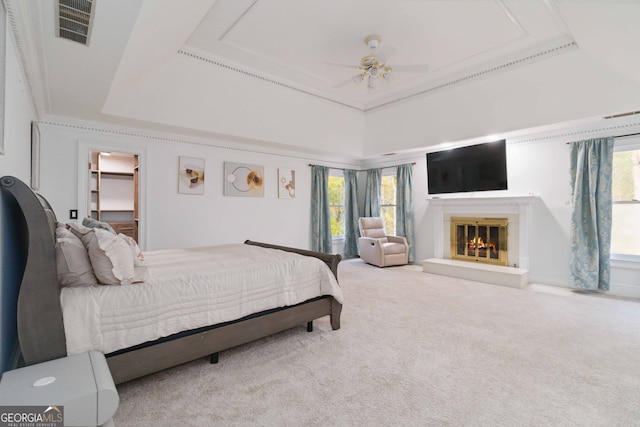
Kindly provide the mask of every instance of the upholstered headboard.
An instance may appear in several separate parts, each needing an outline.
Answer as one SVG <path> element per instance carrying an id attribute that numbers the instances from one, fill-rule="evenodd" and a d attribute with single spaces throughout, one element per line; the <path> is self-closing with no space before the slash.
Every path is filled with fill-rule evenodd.
<path id="1" fill-rule="evenodd" d="M 17 215 L 11 215 L 22 223 L 14 225 L 27 231 L 20 236 L 27 248 L 24 271 L 21 282 L 16 284 L 19 288 L 17 312 L 18 337 L 23 358 L 27 365 L 38 363 L 66 356 L 66 345 L 60 300 L 60 290 L 58 285 L 55 256 L 55 233 L 56 217 L 49 203 L 42 197 L 33 192 L 25 183 L 15 177 L 5 176 L 0 179 L 0 187 L 4 197 L 8 197 L 14 202 L 9 204 L 19 211 Z"/>

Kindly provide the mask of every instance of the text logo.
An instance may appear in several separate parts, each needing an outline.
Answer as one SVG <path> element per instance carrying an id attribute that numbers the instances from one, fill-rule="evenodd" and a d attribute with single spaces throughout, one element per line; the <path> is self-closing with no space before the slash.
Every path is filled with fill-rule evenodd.
<path id="1" fill-rule="evenodd" d="M 0 406 L 0 427 L 64 427 L 64 406 L 19 406 Z"/>

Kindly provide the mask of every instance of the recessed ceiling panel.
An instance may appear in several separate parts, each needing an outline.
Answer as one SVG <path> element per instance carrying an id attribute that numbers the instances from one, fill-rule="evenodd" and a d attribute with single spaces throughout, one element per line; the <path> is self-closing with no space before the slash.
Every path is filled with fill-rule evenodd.
<path id="1" fill-rule="evenodd" d="M 477 55 L 507 44 L 528 35 L 522 26 L 501 1 L 452 1 L 441 0 L 439 1 L 402 1 L 398 2 L 407 17 L 412 17 L 419 20 L 421 24 L 421 30 L 407 45 L 406 53 L 412 52 L 416 55 L 429 53 L 429 58 L 433 70 L 443 68 L 451 64 Z"/>
<path id="2" fill-rule="evenodd" d="M 382 101 L 386 103 L 397 93 L 406 93 L 407 89 L 445 78 L 447 73 L 458 75 L 468 68 L 473 75 L 472 68 L 503 57 L 513 62 L 515 53 L 526 50 L 529 57 L 532 47 L 566 35 L 550 2 L 546 0 L 412 0 L 325 0 L 318 2 L 291 0 L 218 0 L 187 42 L 185 51 L 197 50 L 197 55 L 215 59 L 211 63 L 230 63 L 234 69 L 246 69 L 247 73 L 297 89 L 365 109 Z M 358 67 L 371 52 L 364 41 L 368 35 L 379 35 L 381 40 L 375 53 L 376 59 L 392 70 L 392 79 L 376 79 L 375 89 L 368 85 L 368 74 L 360 85 L 351 80 L 363 72 Z"/>

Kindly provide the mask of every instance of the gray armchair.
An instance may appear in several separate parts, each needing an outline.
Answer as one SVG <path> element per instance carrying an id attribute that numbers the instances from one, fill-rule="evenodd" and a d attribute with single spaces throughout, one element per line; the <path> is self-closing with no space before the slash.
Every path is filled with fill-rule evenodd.
<path id="1" fill-rule="evenodd" d="M 408 255 L 409 247 L 405 238 L 398 236 L 390 236 L 385 234 L 382 217 L 361 217 L 358 221 L 361 236 L 358 241 L 361 259 L 370 264 L 382 267 L 397 265 L 404 265 L 408 263 Z"/>

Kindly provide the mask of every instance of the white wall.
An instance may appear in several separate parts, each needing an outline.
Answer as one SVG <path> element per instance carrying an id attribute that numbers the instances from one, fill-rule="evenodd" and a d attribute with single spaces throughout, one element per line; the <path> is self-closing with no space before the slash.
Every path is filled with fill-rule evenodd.
<path id="1" fill-rule="evenodd" d="M 35 119 L 35 113 L 30 99 L 30 95 L 24 83 L 24 78 L 9 34 L 7 34 L 5 71 L 4 125 L 4 155 L 0 155 L 0 176 L 10 175 L 18 177 L 26 183 L 30 183 L 31 145 L 31 121 Z"/>
<path id="2" fill-rule="evenodd" d="M 335 152 L 358 157 L 362 155 L 364 148 L 364 115 L 362 111 L 320 98 L 305 95 L 277 84 L 251 77 L 179 54 L 175 59 L 154 70 L 126 90 L 110 95 L 103 112 L 149 122 L 168 123 L 188 129 L 205 131 L 223 135 L 230 135 L 284 146 L 301 147 L 311 150 L 320 148 L 325 152 Z M 197 97 L 198 102 L 193 102 L 193 93 L 211 94 L 211 96 Z M 158 99 L 153 108 L 149 108 L 148 99 Z M 157 87 L 164 87 L 166 91 L 159 95 Z"/>
<path id="3" fill-rule="evenodd" d="M 365 123 L 365 157 L 392 151 L 398 151 L 481 137 L 494 134 L 504 134 L 529 128 L 636 110 L 638 105 L 637 88 L 636 83 L 620 77 L 616 69 L 597 62 L 579 49 L 572 52 L 545 59 L 524 67 L 516 67 L 500 73 L 498 86 L 496 77 L 490 76 L 467 82 L 423 96 L 417 96 L 396 104 L 367 112 Z"/>
<path id="4" fill-rule="evenodd" d="M 332 166 L 330 158 L 319 161 L 295 154 L 267 153 L 265 148 L 248 149 L 220 141 L 180 142 L 169 137 L 151 138 L 124 132 L 120 135 L 88 128 L 41 124 L 43 159 L 41 178 L 41 190 L 51 201 L 62 220 L 66 220 L 69 209 L 79 209 L 81 217 L 86 214 L 86 203 L 82 201 L 83 191 L 78 180 L 81 149 L 106 149 L 137 152 L 141 155 L 142 202 L 141 243 L 146 250 L 239 242 L 252 239 L 300 247 L 310 247 L 310 173 L 309 162 Z M 509 139 L 507 146 L 509 191 L 476 193 L 474 197 L 536 195 L 540 199 L 532 206 L 529 253 L 530 282 L 568 287 L 569 263 L 570 186 L 568 178 L 569 150 L 566 142 L 597 136 L 581 131 L 561 129 L 554 131 L 558 136 L 532 135 Z M 434 215 L 428 204 L 426 162 L 424 152 L 386 158 L 383 162 L 365 161 L 358 165 L 336 163 L 335 167 L 361 169 L 390 166 L 415 161 L 413 170 L 416 262 L 434 256 L 433 243 Z M 227 197 L 222 194 L 223 170 L 224 161 L 263 165 L 265 169 L 265 197 L 259 198 Z M 177 194 L 178 156 L 203 157 L 206 163 L 206 189 L 204 196 Z M 640 297 L 640 271 L 635 264 L 613 262 L 611 294 Z M 297 194 L 294 200 L 277 199 L 277 168 L 296 169 Z M 612 125 L 613 131 L 621 127 L 627 132 L 627 124 Z M 358 198 L 363 199 L 364 194 L 361 190 Z"/>
<path id="5" fill-rule="evenodd" d="M 569 146 L 563 141 L 556 140 L 508 145 L 507 152 L 509 187 L 507 194 L 520 195 L 532 194 L 540 197 L 539 202 L 533 204 L 531 213 L 529 234 L 530 242 L 530 265 L 529 282 L 567 286 L 569 278 L 569 228 L 572 208 L 570 202 L 569 161 Z"/>
<path id="6" fill-rule="evenodd" d="M 240 243 L 247 239 L 305 248 L 310 248 L 310 163 L 332 166 L 331 162 L 303 157 L 297 154 L 270 154 L 263 151 L 236 147 L 223 141 L 202 140 L 191 143 L 173 141 L 166 137 L 161 139 L 147 138 L 142 135 L 115 134 L 88 127 L 72 127 L 41 123 L 41 135 L 42 147 L 41 192 L 50 200 L 61 221 L 68 221 L 69 209 L 78 209 L 81 218 L 87 214 L 84 177 L 87 154 L 91 149 L 108 149 L 113 151 L 132 152 L 140 154 L 141 205 L 140 242 L 143 249 L 148 250 L 230 243 Z M 263 198 L 223 196 L 223 166 L 225 161 L 265 166 L 265 194 Z M 178 194 L 178 168 L 180 156 L 203 158 L 206 166 L 204 195 Z M 296 173 L 296 197 L 292 199 L 279 199 L 277 189 L 277 168 L 295 169 Z M 336 167 L 356 167 L 341 164 Z"/>

